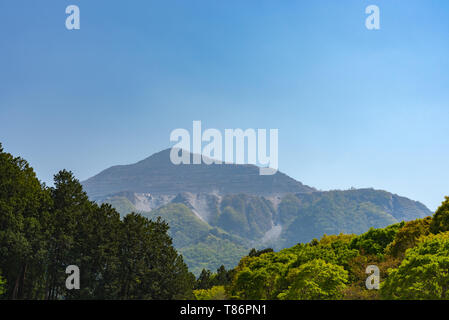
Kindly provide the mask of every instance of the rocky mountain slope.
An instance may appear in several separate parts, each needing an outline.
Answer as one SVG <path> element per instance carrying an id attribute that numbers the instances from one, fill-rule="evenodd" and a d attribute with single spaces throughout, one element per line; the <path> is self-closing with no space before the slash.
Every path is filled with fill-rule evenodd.
<path id="1" fill-rule="evenodd" d="M 430 210 L 420 203 L 382 190 L 366 189 L 335 191 L 318 191 L 279 172 L 272 176 L 260 176 L 258 166 L 226 164 L 173 165 L 168 158 L 171 150 L 167 149 L 135 164 L 111 167 L 82 183 L 91 199 L 112 204 L 122 215 L 134 211 L 152 218 L 160 216 L 169 223 L 175 246 L 182 252 L 191 269 L 198 274 L 202 268 L 215 269 L 222 264 L 230 268 L 252 248 L 272 247 L 279 249 L 320 237 L 324 234 L 351 233 L 363 233 L 371 227 L 383 227 L 399 221 L 420 218 L 431 214 Z"/>

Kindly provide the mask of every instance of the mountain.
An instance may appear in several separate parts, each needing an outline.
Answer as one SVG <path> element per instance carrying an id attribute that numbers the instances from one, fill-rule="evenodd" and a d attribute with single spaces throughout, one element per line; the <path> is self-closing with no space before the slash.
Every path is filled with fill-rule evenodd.
<path id="1" fill-rule="evenodd" d="M 186 164 L 174 165 L 170 160 L 170 149 L 166 149 L 134 164 L 114 166 L 103 171 L 91 178 L 83 182 L 84 188 L 91 198 L 95 200 L 100 199 L 105 196 L 123 191 L 138 193 L 149 193 L 155 195 L 175 195 L 182 192 L 201 193 L 235 194 L 240 193 L 262 195 L 312 192 L 316 190 L 297 181 L 280 172 L 273 175 L 259 175 L 259 167 L 252 165 L 223 164 L 219 165 L 215 164 L 208 165 L 204 163 L 187 165 Z"/>
<path id="2" fill-rule="evenodd" d="M 307 242 L 324 234 L 352 233 L 360 234 L 372 227 L 379 228 L 401 221 L 406 221 L 431 215 L 431 211 L 420 203 L 382 190 L 362 189 L 320 191 L 299 182 L 280 172 L 270 176 L 259 176 L 259 168 L 253 165 L 219 164 L 172 165 L 169 148 L 137 163 L 129 165 L 114 166 L 83 182 L 83 186 L 90 198 L 100 203 L 109 203 L 123 215 L 134 211 L 153 219 L 161 217 L 168 222 L 175 247 L 182 253 L 189 267 L 197 275 L 203 268 L 214 270 L 223 264 L 227 267 L 232 267 L 252 248 L 270 247 L 280 249 L 291 246 L 299 242 Z"/>
<path id="3" fill-rule="evenodd" d="M 366 232 L 370 228 L 382 228 L 390 224 L 422 218 L 433 213 L 421 203 L 380 190 L 368 189 L 356 189 L 352 190 L 316 192 L 309 194 L 298 194 L 285 197 L 279 207 L 279 225 L 285 226 L 282 243 L 284 248 L 300 242 L 307 242 L 314 238 L 319 238 L 324 234 L 354 233 L 359 234 Z"/>

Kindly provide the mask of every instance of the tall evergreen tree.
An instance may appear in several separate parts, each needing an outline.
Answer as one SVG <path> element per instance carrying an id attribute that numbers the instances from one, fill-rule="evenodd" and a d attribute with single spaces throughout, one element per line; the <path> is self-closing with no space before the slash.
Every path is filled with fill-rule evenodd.
<path id="1" fill-rule="evenodd" d="M 187 267 L 172 245 L 172 240 L 167 233 L 168 229 L 168 224 L 159 219 L 156 221 L 151 221 L 137 214 L 133 213 L 125 217 L 123 223 L 124 232 L 122 234 L 122 238 L 120 251 L 122 255 L 120 258 L 121 264 L 122 291 L 120 296 L 124 299 L 174 299 L 191 298 L 195 278 L 193 274 L 189 273 Z"/>
<path id="2" fill-rule="evenodd" d="M 87 196 L 78 180 L 76 180 L 71 172 L 63 170 L 54 176 L 54 183 L 55 187 L 51 188 L 51 192 L 53 200 L 51 234 L 49 250 L 49 270 L 47 288 L 47 299 L 57 299 L 64 295 L 66 274 L 65 273 L 66 267 L 70 265 L 79 265 L 82 253 L 76 250 L 78 246 L 76 241 L 83 241 L 78 238 L 80 227 L 84 222 L 86 217 L 92 209 L 92 205 L 89 201 Z"/>

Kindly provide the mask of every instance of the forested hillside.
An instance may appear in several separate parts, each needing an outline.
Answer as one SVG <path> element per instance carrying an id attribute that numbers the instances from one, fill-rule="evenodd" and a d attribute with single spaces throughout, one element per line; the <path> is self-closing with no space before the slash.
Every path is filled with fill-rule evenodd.
<path id="1" fill-rule="evenodd" d="M 402 221 L 407 221 L 427 216 L 432 213 L 421 203 L 380 190 L 368 189 L 289 194 L 277 198 L 277 202 L 268 197 L 245 194 L 212 195 L 183 193 L 173 196 L 169 203 L 150 211 L 138 210 L 137 207 L 144 207 L 141 200 L 149 197 L 123 192 L 106 198 L 104 202 L 109 203 L 123 215 L 132 212 L 138 212 L 149 218 L 162 217 L 170 226 L 169 234 L 173 237 L 174 245 L 183 255 L 191 271 L 198 276 L 203 268 L 214 270 L 223 265 L 227 268 L 233 268 L 244 254 L 252 248 L 260 249 L 268 247 L 278 250 L 290 247 L 300 242 L 306 243 L 325 234 L 337 234 L 341 233 L 358 234 L 366 232 L 370 227 L 381 228 Z"/>
<path id="2" fill-rule="evenodd" d="M 261 251 L 253 250 L 239 261 L 238 266 L 222 275 L 223 270 L 219 270 L 215 275 L 205 269 L 200 276 L 195 294 L 198 299 L 278 299 L 282 300 L 335 299 L 449 299 L 449 196 L 433 216 L 408 222 L 402 222 L 380 229 L 371 229 L 367 232 L 358 236 L 349 234 L 325 235 L 306 244 L 301 244 L 276 252 L 270 249 Z M 368 290 L 366 286 L 367 275 L 366 268 L 370 265 L 376 265 L 380 271 L 380 289 Z"/>

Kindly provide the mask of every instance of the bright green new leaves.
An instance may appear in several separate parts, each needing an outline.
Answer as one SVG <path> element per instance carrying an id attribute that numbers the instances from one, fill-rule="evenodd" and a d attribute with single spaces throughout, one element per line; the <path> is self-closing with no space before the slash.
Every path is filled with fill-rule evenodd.
<path id="1" fill-rule="evenodd" d="M 348 271 L 343 267 L 359 254 L 357 250 L 349 248 L 349 243 L 355 237 L 351 235 L 339 235 L 337 236 L 325 236 L 319 241 L 315 240 L 308 244 L 300 244 L 276 253 L 268 251 L 263 254 L 244 257 L 235 271 L 236 273 L 229 289 L 231 297 L 241 299 L 337 299 L 342 297 L 342 292 L 348 279 Z"/>
<path id="2" fill-rule="evenodd" d="M 233 297 L 252 300 L 257 299 L 275 299 L 277 295 L 281 292 L 284 287 L 285 274 L 286 274 L 289 266 L 296 260 L 296 255 L 289 253 L 281 252 L 277 253 L 269 253 L 263 254 L 257 257 L 244 257 L 241 261 L 236 269 L 236 274 L 230 288 L 230 292 Z"/>
<path id="3" fill-rule="evenodd" d="M 208 289 L 204 289 L 194 290 L 194 294 L 197 300 L 224 300 L 228 299 L 228 298 L 225 291 L 225 287 L 223 286 L 213 286 L 212 288 Z"/>
<path id="4" fill-rule="evenodd" d="M 393 242 L 388 245 L 385 251 L 395 257 L 403 258 L 406 250 L 415 246 L 418 241 L 420 237 L 428 235 L 430 232 L 430 224 L 432 221 L 432 217 L 427 217 L 423 219 L 419 219 L 405 223 L 403 227 L 399 229 L 394 238 Z"/>
<path id="5" fill-rule="evenodd" d="M 291 300 L 321 300 L 340 299 L 342 296 L 342 291 L 346 288 L 346 284 L 348 280 L 348 273 L 343 267 L 326 262 L 320 259 L 315 259 L 289 271 L 286 279 L 289 284 L 288 289 L 278 295 L 278 299 Z"/>
<path id="6" fill-rule="evenodd" d="M 120 253 L 119 257 L 120 265 L 120 271 L 118 276 L 122 279 L 120 298 L 125 299 L 162 299 L 166 300 L 171 299 L 176 299 L 193 298 L 192 291 L 195 278 L 192 274 L 188 272 L 187 267 L 172 245 L 172 239 L 167 235 L 168 228 L 168 224 L 159 219 L 156 221 L 151 221 L 137 214 L 133 213 L 125 216 L 123 223 L 123 230 L 120 245 Z"/>
<path id="7" fill-rule="evenodd" d="M 1 277 L 1 271 L 0 274 L 0 296 L 4 294 L 6 291 L 6 280 Z"/>
<path id="8" fill-rule="evenodd" d="M 404 222 L 400 222 L 402 223 L 395 224 L 382 229 L 376 229 L 372 228 L 367 232 L 355 238 L 351 243 L 350 247 L 353 249 L 357 249 L 361 251 L 365 254 L 370 254 L 374 255 L 383 254 L 386 248 L 394 239 L 399 229 L 404 226 Z"/>
<path id="9" fill-rule="evenodd" d="M 435 234 L 440 232 L 444 232 L 449 231 L 449 197 L 446 197 L 446 199 L 442 204 L 437 210 L 434 215 L 430 227 L 431 232 Z"/>
<path id="10" fill-rule="evenodd" d="M 387 299 L 449 299 L 448 288 L 449 290 L 449 232 L 429 236 L 425 238 L 415 247 L 407 251 L 404 259 L 398 269 L 391 270 L 390 274 L 386 280 L 382 285 L 381 290 L 382 296 Z"/>

